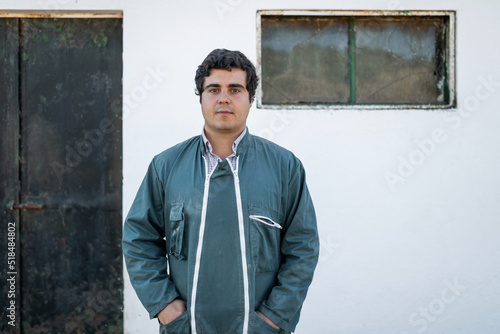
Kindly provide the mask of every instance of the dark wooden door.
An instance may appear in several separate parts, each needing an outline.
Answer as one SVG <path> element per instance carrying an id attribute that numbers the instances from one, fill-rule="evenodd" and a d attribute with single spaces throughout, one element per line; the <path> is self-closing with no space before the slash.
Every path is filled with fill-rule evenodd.
<path id="1" fill-rule="evenodd" d="M 28 333 L 122 333 L 123 296 L 121 244 L 122 218 L 122 130 L 121 122 L 122 79 L 122 20 L 117 18 L 93 19 L 0 19 L 0 137 L 0 184 L 1 216 L 0 247 L 5 259 L 9 260 L 9 245 L 15 247 L 14 255 L 3 274 L 12 279 L 1 292 L 2 311 L 7 311 L 0 323 L 1 332 L 14 330 L 10 323 L 13 300 L 15 304 L 15 332 Z"/>

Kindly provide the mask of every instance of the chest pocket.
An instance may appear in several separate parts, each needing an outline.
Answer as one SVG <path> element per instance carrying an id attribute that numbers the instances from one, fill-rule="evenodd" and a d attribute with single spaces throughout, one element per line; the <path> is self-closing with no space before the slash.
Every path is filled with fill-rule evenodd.
<path id="1" fill-rule="evenodd" d="M 170 223 L 170 242 L 169 255 L 173 256 L 180 260 L 186 259 L 185 252 L 184 242 L 185 226 L 185 220 L 183 207 L 183 203 L 172 203 L 171 206 L 169 219 Z"/>
<path id="2" fill-rule="evenodd" d="M 260 273 L 265 272 L 278 271 L 281 262 L 280 241 L 282 227 L 280 224 L 280 215 L 276 212 L 272 210 L 258 207 L 251 206 L 249 209 L 250 231 L 253 265 L 256 273 Z"/>

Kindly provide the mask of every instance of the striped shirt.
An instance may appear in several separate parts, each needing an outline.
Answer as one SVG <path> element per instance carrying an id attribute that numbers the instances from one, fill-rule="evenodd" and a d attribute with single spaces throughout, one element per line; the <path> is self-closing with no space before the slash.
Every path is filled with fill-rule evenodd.
<path id="1" fill-rule="evenodd" d="M 213 152 L 212 146 L 207 138 L 203 128 L 202 135 L 204 142 L 205 150 L 203 154 L 207 164 L 207 168 L 209 175 L 214 169 L 219 161 L 223 160 Z M 237 156 L 236 157 L 237 148 L 247 131 L 247 128 L 245 127 L 244 131 L 237 137 L 232 146 L 233 153 L 225 159 L 229 159 L 234 171 L 238 167 L 236 166 Z"/>

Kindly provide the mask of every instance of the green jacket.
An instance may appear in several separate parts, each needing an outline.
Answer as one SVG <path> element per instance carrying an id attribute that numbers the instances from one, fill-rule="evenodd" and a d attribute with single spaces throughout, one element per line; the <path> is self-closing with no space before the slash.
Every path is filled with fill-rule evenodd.
<path id="1" fill-rule="evenodd" d="M 314 208 L 305 182 L 305 173 L 301 163 L 292 153 L 271 142 L 247 133 L 239 144 L 237 150 L 237 169 L 233 169 L 227 160 L 221 161 L 210 175 L 206 170 L 206 164 L 203 157 L 204 147 L 202 136 L 196 136 L 161 153 L 153 159 L 126 219 L 123 234 L 123 250 L 131 282 L 145 308 L 153 319 L 168 303 L 178 297 L 187 302 L 187 312 L 169 324 L 160 326 L 160 333 L 226 334 L 241 333 L 247 334 L 286 333 L 294 331 L 299 319 L 300 312 L 318 260 L 319 242 Z M 277 332 L 256 314 L 256 310 L 260 311 L 283 330 Z"/>

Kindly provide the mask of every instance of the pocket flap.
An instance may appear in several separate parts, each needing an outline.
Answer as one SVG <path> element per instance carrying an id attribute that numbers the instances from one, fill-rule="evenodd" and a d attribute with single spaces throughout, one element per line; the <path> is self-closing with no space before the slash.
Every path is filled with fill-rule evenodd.
<path id="1" fill-rule="evenodd" d="M 183 203 L 172 203 L 170 213 L 170 221 L 179 221 L 183 219 Z"/>

